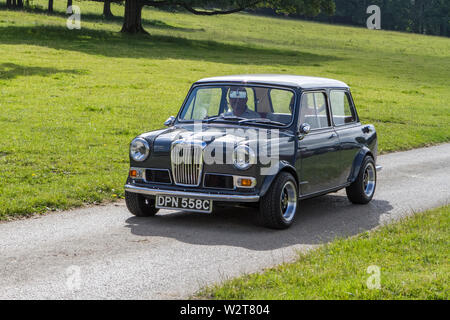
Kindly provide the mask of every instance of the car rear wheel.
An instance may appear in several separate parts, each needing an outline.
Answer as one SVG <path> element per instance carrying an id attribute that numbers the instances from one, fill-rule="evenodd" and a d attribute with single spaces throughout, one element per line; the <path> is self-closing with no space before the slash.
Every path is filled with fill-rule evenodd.
<path id="1" fill-rule="evenodd" d="M 375 192 L 377 177 L 375 164 L 373 159 L 371 156 L 367 156 L 364 160 L 357 178 L 350 186 L 346 188 L 347 197 L 352 203 L 359 204 L 366 204 L 371 201 Z"/>
<path id="2" fill-rule="evenodd" d="M 289 173 L 285 172 L 281 172 L 271 186 L 265 195 L 260 199 L 259 222 L 266 227 L 276 229 L 286 229 L 292 224 L 297 211 L 298 203 L 298 190 L 295 178 Z"/>
<path id="3" fill-rule="evenodd" d="M 129 192 L 125 192 L 125 199 L 128 210 L 134 215 L 140 217 L 148 217 L 153 216 L 160 210 L 155 207 L 155 199 L 150 199 L 140 194 Z"/>

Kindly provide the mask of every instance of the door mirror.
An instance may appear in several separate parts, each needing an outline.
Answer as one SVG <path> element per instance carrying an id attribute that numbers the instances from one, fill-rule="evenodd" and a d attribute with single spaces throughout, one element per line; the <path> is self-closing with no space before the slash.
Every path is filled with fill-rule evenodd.
<path id="1" fill-rule="evenodd" d="M 170 116 L 164 123 L 165 126 L 169 127 L 173 125 L 175 121 L 176 118 L 174 116 Z"/>
<path id="2" fill-rule="evenodd" d="M 302 134 L 308 134 L 310 132 L 311 128 L 311 127 L 308 123 L 304 123 L 302 124 L 301 125 L 299 131 Z"/>

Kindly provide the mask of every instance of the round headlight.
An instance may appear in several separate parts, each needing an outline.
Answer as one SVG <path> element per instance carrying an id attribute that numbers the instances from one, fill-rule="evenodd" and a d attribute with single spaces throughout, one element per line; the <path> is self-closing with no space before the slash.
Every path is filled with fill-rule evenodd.
<path id="1" fill-rule="evenodd" d="M 234 149 L 233 156 L 233 163 L 236 168 L 241 170 L 245 170 L 247 169 L 252 165 L 256 163 L 256 155 L 253 149 L 246 145 L 239 145 Z"/>
<path id="2" fill-rule="evenodd" d="M 148 156 L 150 152 L 150 148 L 148 143 L 145 139 L 141 138 L 136 138 L 131 142 L 130 147 L 130 155 L 133 160 L 140 162 L 145 160 Z"/>

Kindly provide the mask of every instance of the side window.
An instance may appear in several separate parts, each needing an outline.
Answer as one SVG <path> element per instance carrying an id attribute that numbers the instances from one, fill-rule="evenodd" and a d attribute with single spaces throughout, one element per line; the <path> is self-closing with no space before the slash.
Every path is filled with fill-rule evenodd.
<path id="1" fill-rule="evenodd" d="M 335 125 L 341 125 L 353 122 L 357 120 L 351 106 L 350 98 L 346 92 L 337 90 L 332 90 L 330 94 L 330 98 L 331 106 L 333 117 L 333 121 Z"/>
<path id="2" fill-rule="evenodd" d="M 314 92 L 310 93 L 306 93 L 302 94 L 300 120 L 300 124 L 304 123 L 308 123 L 311 127 L 311 129 L 325 128 L 330 126 L 328 117 L 327 112 L 328 112 L 327 108 L 326 95 L 322 92 Z"/>

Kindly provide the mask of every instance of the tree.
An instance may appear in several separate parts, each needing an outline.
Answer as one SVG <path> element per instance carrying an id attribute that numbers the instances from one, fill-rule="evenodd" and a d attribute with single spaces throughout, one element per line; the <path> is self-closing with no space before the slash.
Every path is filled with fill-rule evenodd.
<path id="1" fill-rule="evenodd" d="M 213 1 L 203 0 L 125 0 L 125 10 L 123 26 L 121 31 L 128 33 L 147 33 L 142 26 L 142 9 L 144 6 L 161 7 L 177 9 L 181 8 L 197 15 L 208 15 L 229 14 L 238 12 L 246 9 L 255 8 L 262 6 L 273 8 L 278 12 L 291 13 L 299 13 L 313 16 L 323 12 L 328 14 L 332 14 L 335 8 L 334 4 L 334 0 L 217 0 Z"/>
<path id="2" fill-rule="evenodd" d="M 6 4 L 7 8 L 16 9 L 23 9 L 24 7 L 24 1 L 22 0 L 6 0 Z"/>
<path id="3" fill-rule="evenodd" d="M 324 21 L 335 23 L 341 23 L 365 26 L 368 15 L 366 11 L 368 4 L 378 5 L 381 10 L 381 25 L 382 29 L 404 31 L 445 36 L 449 36 L 450 24 L 450 0 L 348 0 L 335 0 L 336 8 L 335 14 L 331 17 L 325 17 L 320 15 L 313 20 Z"/>
<path id="4" fill-rule="evenodd" d="M 113 17 L 113 15 L 111 11 L 111 5 L 110 7 L 111 1 L 112 0 L 104 0 L 103 15 L 104 17 L 108 18 Z"/>
<path id="5" fill-rule="evenodd" d="M 48 3 L 48 12 L 52 13 L 53 11 L 53 0 L 49 0 Z"/>

